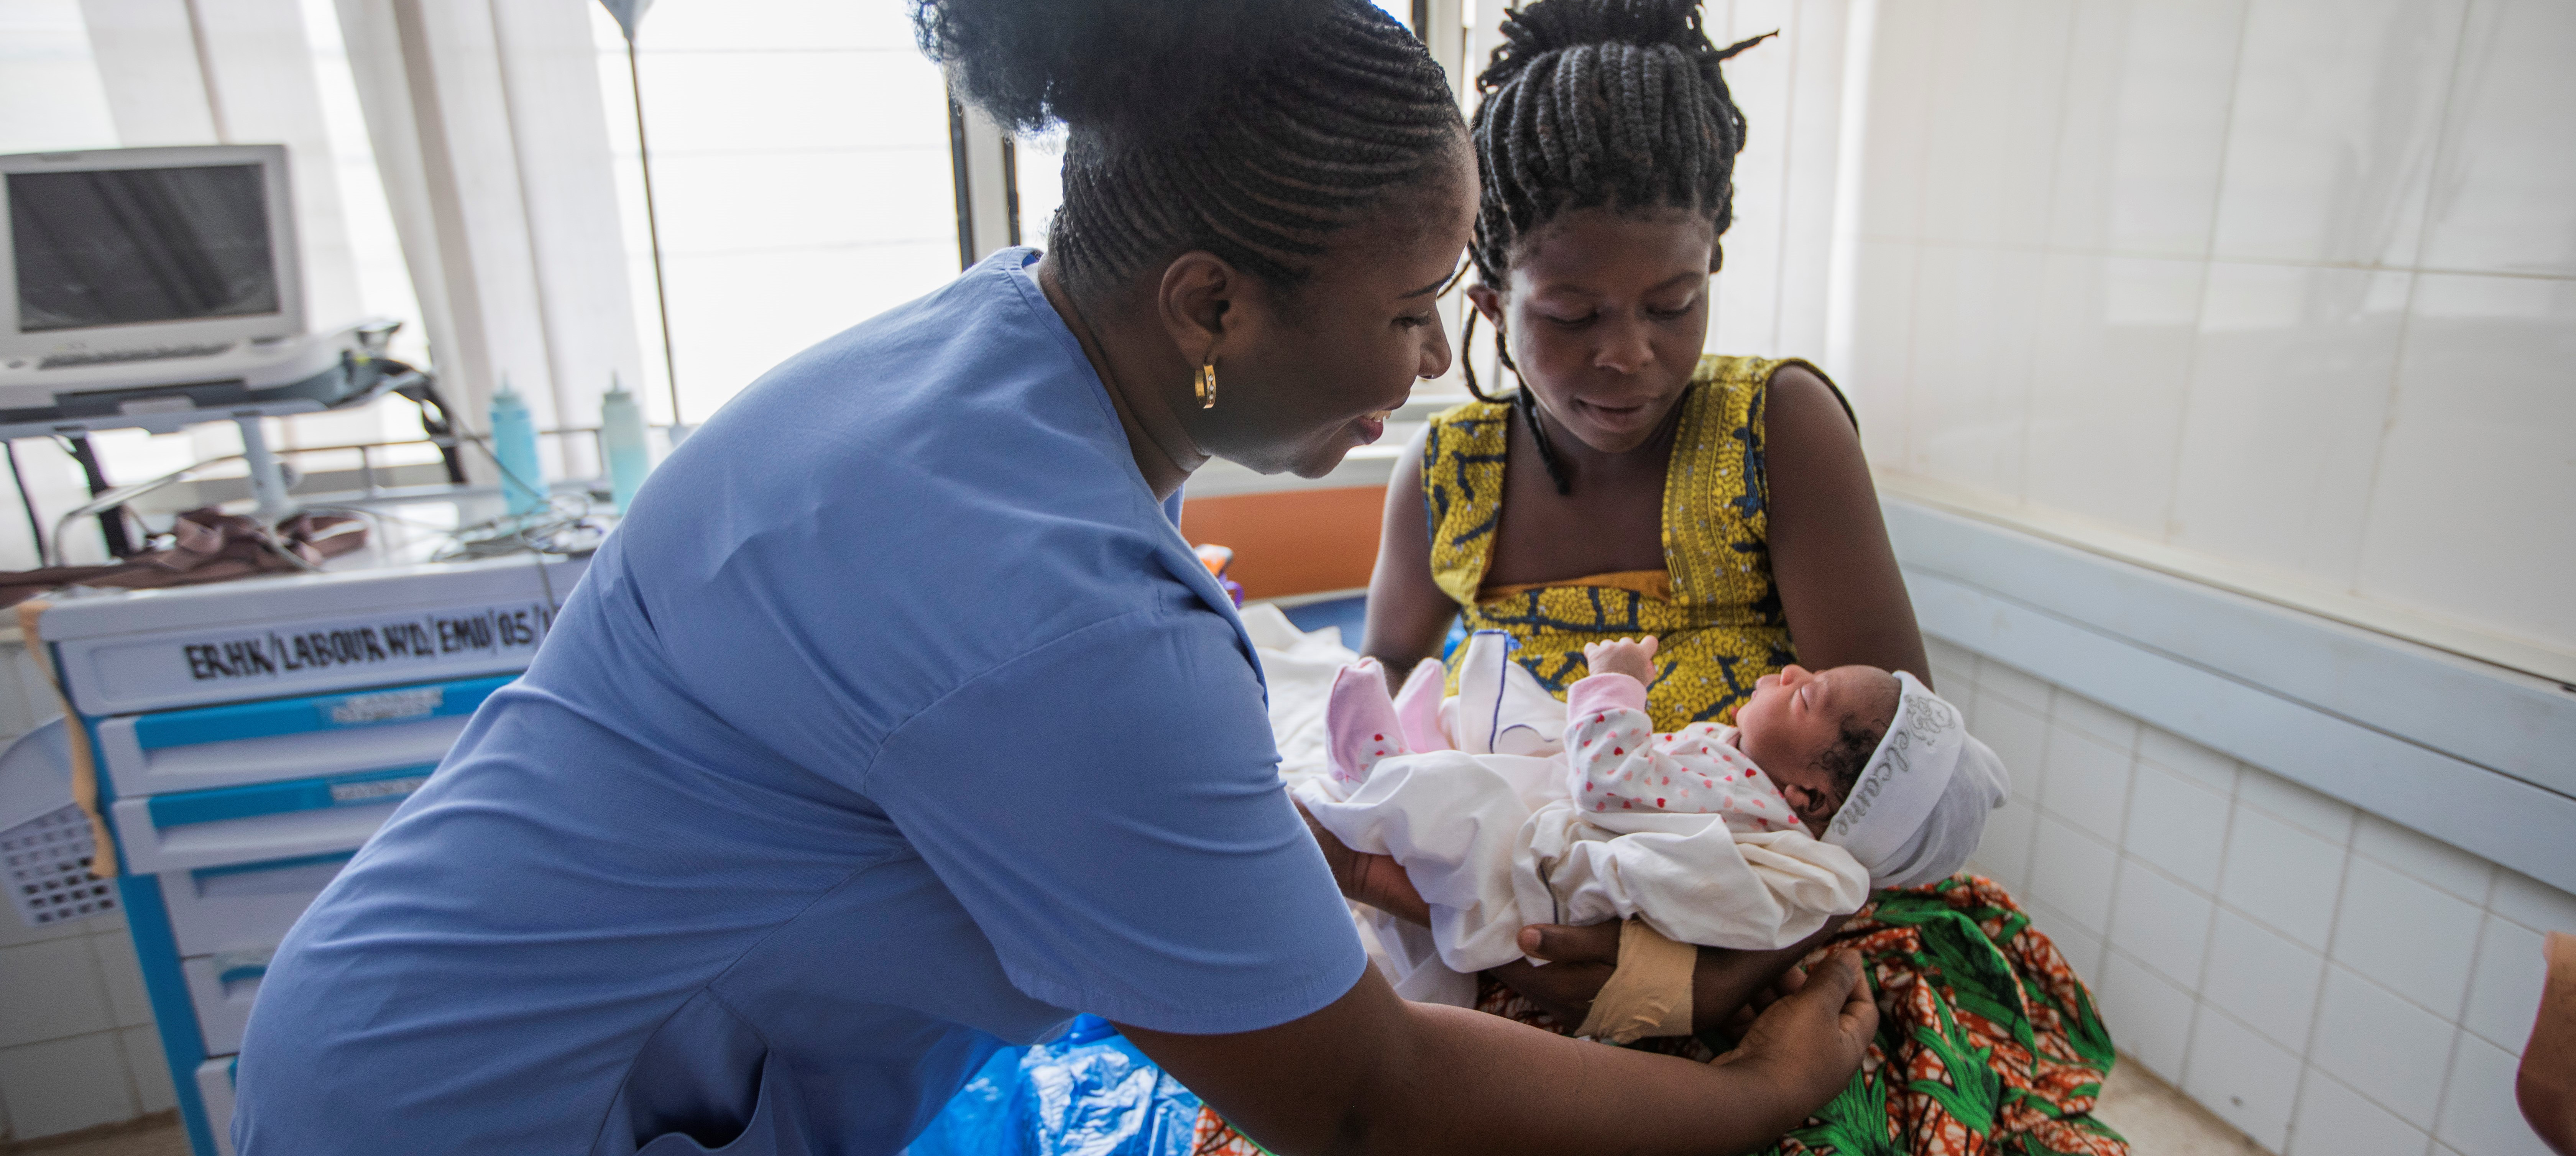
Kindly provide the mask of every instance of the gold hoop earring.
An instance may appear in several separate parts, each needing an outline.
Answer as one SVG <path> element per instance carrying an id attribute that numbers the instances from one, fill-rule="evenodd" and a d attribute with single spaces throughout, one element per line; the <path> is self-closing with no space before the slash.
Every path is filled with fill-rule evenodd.
<path id="1" fill-rule="evenodd" d="M 1216 405 L 1217 383 L 1212 356 L 1200 366 L 1196 374 L 1194 384 L 1194 392 L 1202 410 L 1211 409 Z"/>

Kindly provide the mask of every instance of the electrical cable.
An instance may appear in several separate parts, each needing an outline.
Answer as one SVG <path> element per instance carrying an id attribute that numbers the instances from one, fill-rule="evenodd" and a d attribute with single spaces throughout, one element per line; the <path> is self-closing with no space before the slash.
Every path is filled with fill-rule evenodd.
<path id="1" fill-rule="evenodd" d="M 96 498 L 116 489 L 108 480 L 89 438 L 85 434 L 56 439 L 82 469 L 91 495 Z M 140 546 L 131 539 L 123 506 L 113 506 L 95 511 L 109 557 L 121 559 L 139 551 Z M 61 536 L 59 530 L 56 535 L 57 542 Z"/>
<path id="2" fill-rule="evenodd" d="M 48 556 L 47 540 L 38 514 L 24 479 L 13 439 L 0 439 L 0 449 L 5 451 L 11 475 L 16 487 L 27 519 L 29 530 L 35 546 L 35 557 L 41 566 Z"/>
<path id="3" fill-rule="evenodd" d="M 547 494 L 545 511 L 499 517 L 451 532 L 451 544 L 431 554 L 432 562 L 467 561 L 530 552 L 551 611 L 559 612 L 562 606 L 553 588 L 546 556 L 579 557 L 595 552 L 609 528 L 590 516 L 587 500 L 561 500 Z M 485 437 L 461 433 L 456 440 L 474 444 L 502 475 L 505 486 L 513 484 L 541 495 L 547 491 L 521 478 L 496 456 Z"/>

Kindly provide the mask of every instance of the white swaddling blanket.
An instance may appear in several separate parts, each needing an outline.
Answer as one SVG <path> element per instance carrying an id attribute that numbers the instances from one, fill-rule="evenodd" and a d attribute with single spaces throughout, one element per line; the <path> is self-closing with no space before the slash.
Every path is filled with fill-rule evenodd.
<path id="1" fill-rule="evenodd" d="M 1360 656 L 1343 644 L 1338 626 L 1302 632 L 1273 604 L 1244 606 L 1239 615 L 1262 666 L 1281 777 L 1292 789 L 1304 782 L 1330 776 L 1324 715 L 1336 676 Z M 1350 906 L 1367 955 L 1403 998 L 1471 1007 L 1475 981 L 1440 964 L 1431 932 L 1421 926 L 1398 920 L 1372 907 L 1354 903 Z"/>
<path id="2" fill-rule="evenodd" d="M 1325 741 L 1325 713 L 1330 691 L 1338 673 L 1360 656 L 1344 644 L 1338 627 L 1328 626 L 1310 633 L 1299 630 L 1277 606 L 1265 603 L 1242 607 L 1239 616 L 1260 664 L 1267 691 L 1269 716 L 1281 760 L 1279 768 L 1282 779 L 1292 784 L 1312 775 L 1329 772 Z"/>
<path id="3" fill-rule="evenodd" d="M 1474 973 L 1520 957 L 1516 936 L 1524 925 L 1639 917 L 1670 940 L 1719 947 L 1763 949 L 1794 943 L 1866 901 L 1869 875 L 1848 852 L 1811 837 L 1772 784 L 1727 741 L 1728 729 L 1705 723 L 1668 735 L 1654 735 L 1643 709 L 1644 687 L 1626 676 L 1597 676 L 1578 684 L 1568 703 L 1477 686 L 1477 677 L 1530 679 L 1518 665 L 1474 652 L 1503 642 L 1480 634 L 1463 661 L 1461 694 L 1442 713 L 1446 726 L 1467 731 L 1461 750 L 1444 750 L 1450 736 L 1399 732 L 1395 706 L 1353 732 L 1328 736 L 1334 773 L 1303 778 L 1291 788 L 1317 821 L 1355 850 L 1397 858 L 1432 910 L 1430 931 L 1381 915 L 1365 920 L 1384 949 L 1390 979 L 1407 999 L 1471 1003 Z M 1355 695 L 1334 701 L 1334 729 L 1360 713 Z M 1477 750 L 1499 736 L 1527 751 L 1522 755 Z M 1406 687 L 1412 699 L 1437 669 L 1427 664 Z M 1543 729 L 1548 741 L 1533 748 L 1527 736 Z M 1554 719 L 1514 719 L 1544 708 Z M 1371 672 L 1378 704 L 1385 703 L 1383 685 Z"/>

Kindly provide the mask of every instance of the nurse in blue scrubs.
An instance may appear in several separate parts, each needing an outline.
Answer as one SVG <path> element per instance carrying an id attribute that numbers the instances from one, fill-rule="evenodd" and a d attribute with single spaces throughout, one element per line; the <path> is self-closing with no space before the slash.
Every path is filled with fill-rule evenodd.
<path id="1" fill-rule="evenodd" d="M 1046 252 L 1004 250 L 941 289 L 805 350 L 752 385 L 668 459 L 592 563 L 527 676 L 489 699 L 440 769 L 343 871 L 276 952 L 242 1051 L 234 1141 L 247 1156 L 330 1153 L 897 1153 L 994 1049 L 1049 1038 L 1079 1012 L 1103 1015 L 1246 1134 L 1279 1151 L 1737 1151 L 1776 1136 L 1844 1085 L 1876 1014 L 1846 958 L 1771 1007 L 1742 1051 L 1714 1066 L 1574 1041 L 1466 1010 L 1405 1004 L 1367 966 L 1332 870 L 1278 782 L 1259 672 L 1232 609 L 1174 528 L 1182 482 L 1213 456 L 1312 478 L 1380 435 L 1385 414 L 1451 357 L 1433 305 L 1471 230 L 1478 180 L 1447 80 L 1411 37 L 1366 0 L 926 0 L 922 38 L 961 90 L 1011 124 L 1067 121 L 1066 196 Z"/>

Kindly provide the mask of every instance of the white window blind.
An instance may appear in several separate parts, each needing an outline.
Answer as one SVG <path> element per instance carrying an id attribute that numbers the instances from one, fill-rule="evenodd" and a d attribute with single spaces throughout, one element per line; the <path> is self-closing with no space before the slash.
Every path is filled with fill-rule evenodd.
<path id="1" fill-rule="evenodd" d="M 639 26 L 639 65 L 684 421 L 699 423 L 773 365 L 834 333 L 943 284 L 957 273 L 956 217 L 943 79 L 915 46 L 906 4 L 797 0 L 662 0 Z M 609 147 L 615 157 L 619 207 L 637 330 L 654 346 L 658 333 L 626 44 L 613 19 L 591 3 L 591 25 Z M 645 359 L 649 413 L 668 420 L 662 361 L 657 348 Z"/>

